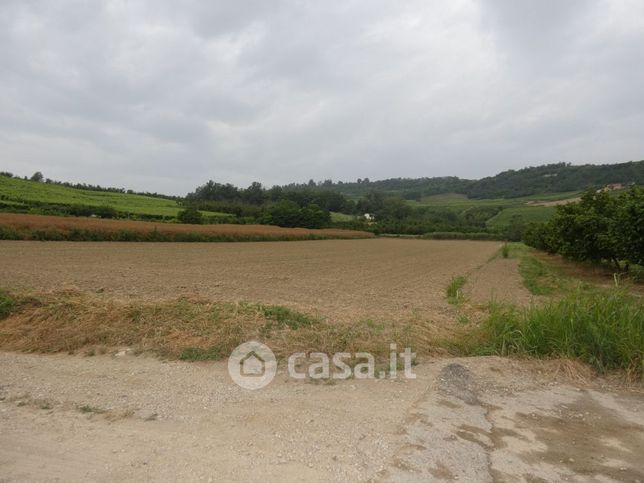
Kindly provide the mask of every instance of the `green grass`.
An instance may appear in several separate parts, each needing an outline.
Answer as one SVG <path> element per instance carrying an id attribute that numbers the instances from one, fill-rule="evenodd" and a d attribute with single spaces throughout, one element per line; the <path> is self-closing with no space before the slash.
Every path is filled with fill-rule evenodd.
<path id="1" fill-rule="evenodd" d="M 216 360 L 220 360 L 229 355 L 223 348 L 216 346 L 212 346 L 212 347 L 205 349 L 194 347 L 186 347 L 181 353 L 179 359 L 185 361 L 197 361 Z"/>
<path id="2" fill-rule="evenodd" d="M 331 212 L 330 214 L 332 223 L 333 222 L 342 222 L 353 221 L 357 218 L 353 215 L 352 215 L 336 212 Z"/>
<path id="3" fill-rule="evenodd" d="M 99 408 L 89 405 L 83 405 L 78 407 L 79 411 L 86 414 L 90 413 L 101 414 L 107 412 L 103 409 Z"/>
<path id="4" fill-rule="evenodd" d="M 534 256 L 534 250 L 521 243 L 508 243 L 501 249 L 501 253 L 504 258 L 515 258 L 519 259 L 519 272 L 522 278 L 524 286 L 534 295 L 538 295 L 542 296 L 551 295 L 557 291 L 565 290 L 570 283 L 554 269 L 543 262 Z M 507 250 L 508 256 L 505 257 L 504 250 Z"/>
<path id="5" fill-rule="evenodd" d="M 456 305 L 461 304 L 463 300 L 462 289 L 465 284 L 467 280 L 464 276 L 456 276 L 451 279 L 447 287 L 446 292 L 449 304 Z"/>
<path id="6" fill-rule="evenodd" d="M 28 205 L 35 203 L 41 204 L 68 205 L 78 205 L 98 207 L 111 207 L 121 213 L 127 213 L 135 215 L 146 215 L 164 217 L 176 217 L 181 208 L 175 200 L 132 194 L 95 191 L 67 187 L 55 184 L 41 183 L 15 178 L 0 176 L 0 199 L 5 203 L 14 205 L 21 203 Z M 202 212 L 207 216 L 227 216 L 226 214 L 214 212 Z"/>
<path id="7" fill-rule="evenodd" d="M 557 287 L 556 278 L 546 266 L 539 260 L 532 256 L 523 256 L 519 264 L 519 272 L 523 279 L 524 285 L 533 295 L 551 295 Z"/>
<path id="8" fill-rule="evenodd" d="M 517 216 L 521 216 L 523 223 L 540 222 L 546 222 L 553 216 L 556 210 L 555 206 L 519 206 L 515 207 L 509 207 L 504 209 L 495 216 L 489 219 L 486 224 L 490 228 L 502 228 L 508 226 L 513 218 Z"/>
<path id="9" fill-rule="evenodd" d="M 473 207 L 494 206 L 500 206 L 505 208 L 518 207 L 524 207 L 536 208 L 529 206 L 525 203 L 539 201 L 554 201 L 572 198 L 579 196 L 579 191 L 572 192 L 553 193 L 514 198 L 503 198 L 483 199 L 469 198 L 465 195 L 454 193 L 447 193 L 425 197 L 418 201 L 409 200 L 408 203 L 412 206 L 426 206 L 438 208 L 450 208 L 462 210 Z"/>
<path id="10" fill-rule="evenodd" d="M 308 327 L 319 323 L 319 319 L 296 311 L 283 306 L 271 305 L 258 305 L 261 312 L 269 321 L 276 322 L 279 327 L 287 326 L 291 329 L 296 330 L 303 327 Z M 275 324 L 270 324 L 269 330 Z"/>
<path id="11" fill-rule="evenodd" d="M 501 254 L 503 258 L 509 258 L 510 249 L 508 244 L 506 243 L 502 246 L 501 250 Z"/>
<path id="12" fill-rule="evenodd" d="M 15 300 L 4 290 L 0 289 L 0 320 L 8 316 L 11 312 L 16 304 Z"/>
<path id="13" fill-rule="evenodd" d="M 538 206 L 528 205 L 529 202 L 565 200 L 579 196 L 580 192 L 572 191 L 573 192 L 553 193 L 516 198 L 478 199 L 473 199 L 461 194 L 449 193 L 424 197 L 419 201 L 409 200 L 405 202 L 413 207 L 429 207 L 437 209 L 445 209 L 461 213 L 471 208 L 496 207 L 503 209 L 487 221 L 488 229 L 501 230 L 509 225 L 513 217 L 518 215 L 522 217 L 524 223 L 548 221 L 555 212 L 555 206 Z"/>
<path id="14" fill-rule="evenodd" d="M 605 290 L 577 288 L 569 291 L 559 300 L 522 310 L 515 307 L 492 306 L 489 317 L 478 330 L 468 335 L 464 346 L 469 354 L 490 354 L 503 355 L 520 354 L 538 357 L 564 357 L 584 361 L 600 372 L 612 369 L 624 369 L 642 377 L 644 366 L 644 308 L 641 299 L 618 289 Z"/>

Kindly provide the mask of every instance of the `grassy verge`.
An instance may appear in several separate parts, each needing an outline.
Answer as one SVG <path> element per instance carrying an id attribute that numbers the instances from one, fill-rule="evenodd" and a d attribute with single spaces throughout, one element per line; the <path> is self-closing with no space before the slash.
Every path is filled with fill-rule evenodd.
<path id="1" fill-rule="evenodd" d="M 560 299 L 545 304 L 524 309 L 505 306 L 491 306 L 489 318 L 479 327 L 456 341 L 456 347 L 460 352 L 470 355 L 506 355 L 517 354 L 539 357 L 563 357 L 582 360 L 601 372 L 612 369 L 623 369 L 641 377 L 644 372 L 644 308 L 641 299 L 618 289 L 605 290 L 577 288 L 569 291 Z"/>
<path id="2" fill-rule="evenodd" d="M 463 276 L 456 276 L 451 279 L 447 287 L 446 291 L 448 302 L 453 305 L 458 305 L 463 302 L 464 298 L 463 299 L 462 289 L 466 283 L 467 279 Z"/>
<path id="3" fill-rule="evenodd" d="M 242 303 L 214 303 L 197 300 L 182 299 L 159 302 L 125 302 L 77 292 L 57 292 L 28 297 L 12 294 L 12 300 L 16 300 L 16 306 L 0 325 L 0 349 L 46 353 L 83 351 L 90 355 L 108 348 L 129 347 L 136 352 L 151 352 L 167 358 L 195 361 L 226 358 L 238 344 L 251 340 L 259 340 L 269 345 L 278 357 L 285 357 L 295 352 L 319 351 L 328 353 L 366 351 L 383 358 L 388 357 L 390 343 L 397 343 L 399 347 L 416 346 L 425 335 L 416 332 L 412 324 L 370 321 L 340 322 L 330 321 L 283 306 Z"/>
<path id="4" fill-rule="evenodd" d="M 11 295 L 7 291 L 0 289 L 0 320 L 8 317 L 11 312 L 15 306 L 15 301 Z"/>
<path id="5" fill-rule="evenodd" d="M 558 291 L 564 291 L 568 283 L 555 269 L 543 263 L 532 254 L 532 249 L 521 243 L 507 243 L 502 247 L 501 252 L 503 258 L 517 258 L 519 261 L 519 272 L 523 280 L 524 286 L 534 295 L 551 295 Z"/>

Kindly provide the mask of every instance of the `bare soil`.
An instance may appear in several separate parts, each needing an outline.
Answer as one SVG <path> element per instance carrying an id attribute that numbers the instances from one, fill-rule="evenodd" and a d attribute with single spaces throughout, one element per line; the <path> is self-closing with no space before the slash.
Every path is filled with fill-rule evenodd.
<path id="1" fill-rule="evenodd" d="M 383 239 L 367 240 L 331 240 L 296 242 L 211 243 L 140 243 L 0 241 L 0 286 L 25 288 L 41 291 L 69 288 L 99 293 L 105 297 L 140 299 L 168 299 L 183 295 L 227 302 L 242 301 L 283 305 L 340 321 L 364 319 L 406 320 L 417 318 L 438 323 L 452 321 L 453 311 L 446 299 L 445 291 L 451 277 L 472 273 L 486 264 L 502 245 L 498 242 Z M 514 267 L 506 267 L 488 275 L 480 283 L 493 288 L 493 277 L 500 275 L 498 283 L 505 287 L 504 292 L 521 290 L 521 285 L 515 283 Z M 505 282 L 504 273 L 510 276 L 510 285 Z"/>

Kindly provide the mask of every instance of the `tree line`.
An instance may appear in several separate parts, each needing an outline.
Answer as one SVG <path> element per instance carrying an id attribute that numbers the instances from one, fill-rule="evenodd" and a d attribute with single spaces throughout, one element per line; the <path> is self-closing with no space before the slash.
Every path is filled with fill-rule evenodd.
<path id="1" fill-rule="evenodd" d="M 332 182 L 328 180 L 317 184 L 309 180 L 309 185 L 323 186 L 328 189 L 333 189 L 351 197 L 363 196 L 372 191 L 377 191 L 407 199 L 416 200 L 426 196 L 448 193 L 457 193 L 479 199 L 514 198 L 547 193 L 557 193 L 583 190 L 602 187 L 612 183 L 633 183 L 637 185 L 644 185 L 644 161 L 631 161 L 623 163 L 598 165 L 573 165 L 569 163 L 557 163 L 528 167 L 517 170 L 506 170 L 495 175 L 476 180 L 451 177 L 396 178 L 375 181 L 371 181 L 367 178 L 361 178 L 354 182 Z"/>

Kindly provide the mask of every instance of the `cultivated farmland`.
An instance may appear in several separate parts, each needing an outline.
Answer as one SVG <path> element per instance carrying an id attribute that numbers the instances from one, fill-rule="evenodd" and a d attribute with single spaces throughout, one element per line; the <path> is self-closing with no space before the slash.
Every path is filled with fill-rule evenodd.
<path id="1" fill-rule="evenodd" d="M 368 318 L 399 321 L 415 318 L 439 322 L 448 320 L 453 312 L 446 300 L 445 289 L 451 277 L 476 272 L 502 245 L 497 242 L 405 240 L 400 239 L 375 239 L 261 243 L 173 244 L 81 243 L 59 242 L 0 242 L 1 286 L 19 286 L 41 290 L 72 288 L 121 298 L 166 299 L 183 295 L 227 302 L 243 301 L 284 305 L 309 313 L 319 314 L 338 322 Z M 494 288 L 497 294 L 522 292 L 522 287 L 509 275 L 510 284 L 500 279 Z M 492 286 L 488 283 L 485 296 L 492 294 Z"/>
<path id="2" fill-rule="evenodd" d="M 142 195 L 116 192 L 98 191 L 68 187 L 51 183 L 38 183 L 23 179 L 0 176 L 0 189 L 1 199 L 6 203 L 19 205 L 37 203 L 41 204 L 82 205 L 98 207 L 109 206 L 122 213 L 175 217 L 181 209 L 176 200 Z"/>
<path id="3" fill-rule="evenodd" d="M 366 238 L 373 237 L 372 233 L 350 230 L 330 229 L 285 228 L 266 225 L 235 225 L 231 224 L 199 225 L 161 223 L 127 220 L 108 220 L 88 218 L 0 213 L 0 234 L 2 238 L 58 240 L 57 239 L 102 240 L 189 241 L 213 241 L 290 240 L 322 238 Z"/>

